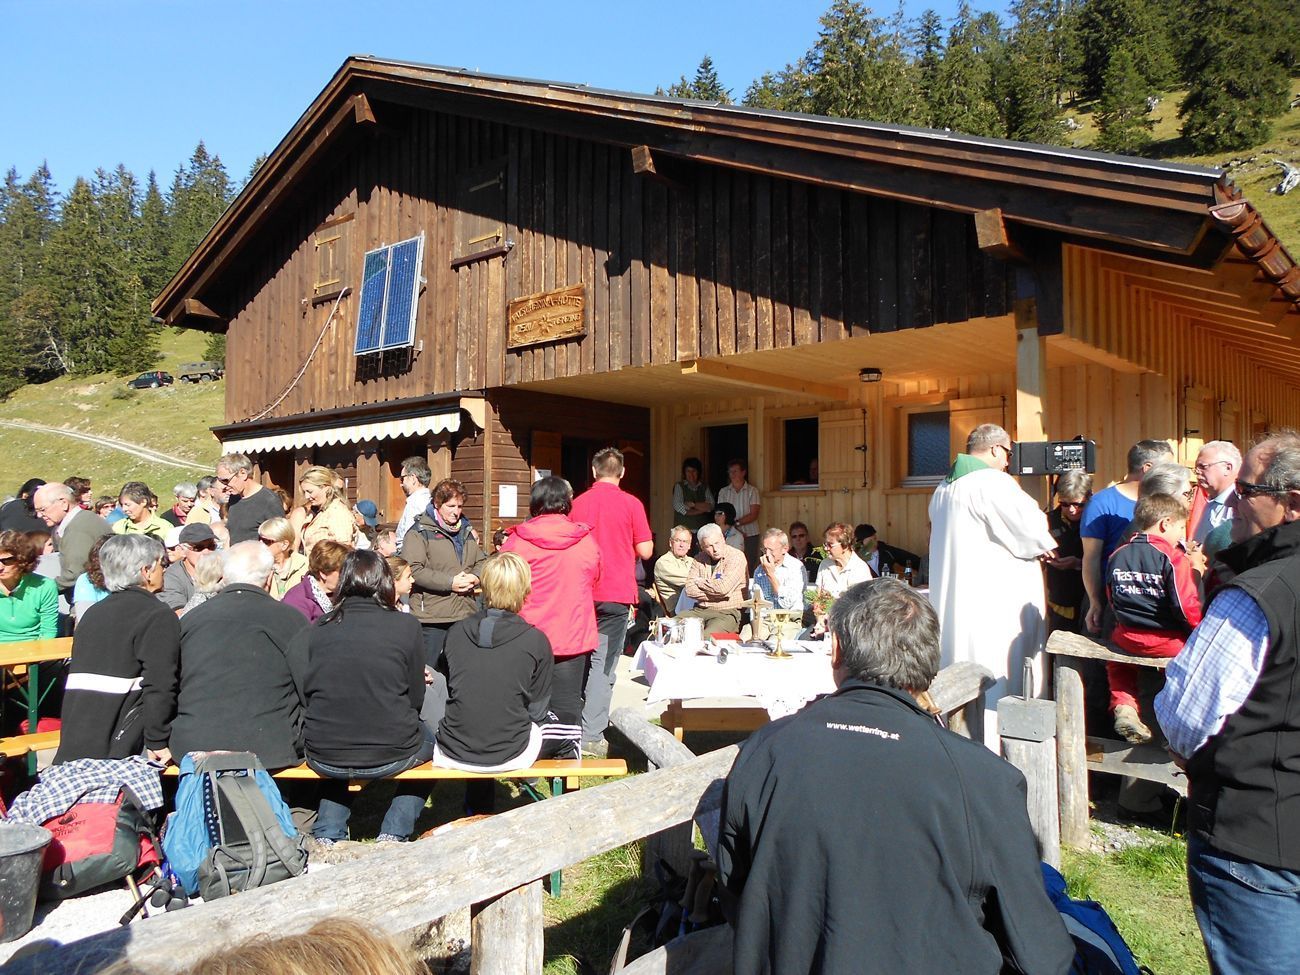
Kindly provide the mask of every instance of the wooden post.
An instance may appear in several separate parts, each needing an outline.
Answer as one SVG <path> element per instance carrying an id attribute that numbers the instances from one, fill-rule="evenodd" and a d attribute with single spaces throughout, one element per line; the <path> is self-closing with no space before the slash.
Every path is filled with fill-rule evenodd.
<path id="1" fill-rule="evenodd" d="M 1003 738 L 1002 745 L 1006 759 L 1025 775 L 1028 788 L 1027 805 L 1031 826 L 1040 846 L 1042 859 L 1055 867 L 1060 867 L 1060 826 L 1058 817 L 1056 742 L 1054 738 L 1035 742 Z"/>
<path id="2" fill-rule="evenodd" d="M 543 935 L 542 880 L 536 880 L 471 908 L 471 975 L 541 975 L 543 968 Z"/>
<path id="3" fill-rule="evenodd" d="M 1085 847 L 1089 839 L 1089 825 L 1087 763 L 1084 722 L 1085 701 L 1083 681 L 1079 659 L 1058 655 L 1055 660 L 1055 692 L 1057 712 L 1057 763 L 1060 817 L 1060 841 L 1075 848 Z"/>
<path id="4" fill-rule="evenodd" d="M 1014 438 L 1018 441 L 1033 442 L 1045 440 L 1047 435 L 1045 403 L 1047 393 L 1046 354 L 1046 340 L 1039 334 L 1035 299 L 1021 299 L 1014 304 L 1017 334 L 1016 401 Z M 1022 487 L 1042 504 L 1046 502 L 1047 483 L 1045 477 L 1035 476 L 1020 480 Z"/>
<path id="5" fill-rule="evenodd" d="M 619 708 L 611 717 L 611 724 L 645 755 L 650 767 L 669 768 L 692 760 L 695 756 L 685 745 L 663 728 L 651 725 L 633 708 Z M 661 859 L 682 876 L 688 875 L 694 843 L 694 822 L 688 821 L 646 837 L 643 846 L 643 871 L 648 876 L 654 876 L 654 865 Z"/>

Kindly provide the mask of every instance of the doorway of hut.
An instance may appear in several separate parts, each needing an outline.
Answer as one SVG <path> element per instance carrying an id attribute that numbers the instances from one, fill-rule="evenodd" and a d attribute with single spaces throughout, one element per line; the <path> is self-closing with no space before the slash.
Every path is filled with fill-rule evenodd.
<path id="1" fill-rule="evenodd" d="M 739 423 L 704 427 L 704 444 L 706 456 L 702 459 L 705 467 L 705 480 L 716 496 L 717 491 L 729 483 L 727 471 L 730 460 L 743 458 L 748 465 L 749 436 L 747 423 Z"/>
<path id="2" fill-rule="evenodd" d="M 608 446 L 616 446 L 624 455 L 625 472 L 621 487 L 641 500 L 645 504 L 649 505 L 649 485 L 646 461 L 646 446 L 644 441 L 619 438 L 613 440 L 569 435 L 550 431 L 534 430 L 532 434 L 532 466 L 535 477 L 543 471 L 561 476 L 570 483 L 576 496 L 588 489 L 593 482 L 591 463 L 596 451 Z"/>

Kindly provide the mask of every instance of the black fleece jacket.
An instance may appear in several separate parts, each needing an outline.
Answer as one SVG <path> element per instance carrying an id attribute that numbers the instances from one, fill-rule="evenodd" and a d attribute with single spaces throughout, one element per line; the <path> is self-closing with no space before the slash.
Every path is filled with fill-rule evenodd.
<path id="1" fill-rule="evenodd" d="M 406 759 L 419 750 L 422 742 L 420 711 L 425 695 L 424 669 L 425 651 L 421 626 L 412 615 L 381 607 L 369 598 L 347 596 L 339 606 L 299 633 L 294 642 L 306 644 L 307 664 L 304 743 L 307 756 L 327 765 L 349 768 L 376 768 Z"/>
<path id="2" fill-rule="evenodd" d="M 451 627 L 438 668 L 447 678 L 449 701 L 436 736 L 440 750 L 458 762 L 489 767 L 502 764 L 521 754 L 528 744 L 531 724 L 542 724 L 549 708 L 553 665 L 552 648 L 546 636 L 515 613 L 486 608 Z"/>

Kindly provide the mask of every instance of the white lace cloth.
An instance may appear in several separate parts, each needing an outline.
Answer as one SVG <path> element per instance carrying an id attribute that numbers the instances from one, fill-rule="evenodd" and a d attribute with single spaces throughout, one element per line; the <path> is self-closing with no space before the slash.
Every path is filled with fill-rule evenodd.
<path id="1" fill-rule="evenodd" d="M 641 644 L 632 662 L 632 669 L 642 671 L 650 688 L 646 703 L 704 698 L 751 698 L 774 719 L 794 713 L 816 697 L 834 692 L 836 688 L 832 677 L 829 654 L 820 641 L 800 643 L 802 647 L 816 648 L 810 653 L 793 653 L 789 658 L 774 658 L 758 651 L 731 649 L 724 664 L 715 656 L 697 654 L 693 649 L 679 645 L 660 646 L 648 641 Z"/>

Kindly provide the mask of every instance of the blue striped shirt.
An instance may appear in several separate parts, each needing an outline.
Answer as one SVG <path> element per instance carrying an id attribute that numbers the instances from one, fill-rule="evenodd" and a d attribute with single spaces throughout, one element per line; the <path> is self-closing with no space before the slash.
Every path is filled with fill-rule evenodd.
<path id="1" fill-rule="evenodd" d="M 1238 588 L 1228 588 L 1213 599 L 1200 625 L 1192 632 L 1183 650 L 1167 665 L 1165 686 L 1155 698 L 1155 712 L 1172 751 L 1186 759 L 1200 749 L 1244 703 L 1259 677 L 1269 644 L 1269 627 L 1265 615 L 1254 599 Z"/>

